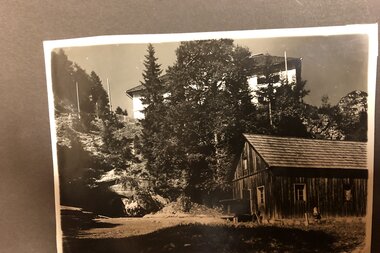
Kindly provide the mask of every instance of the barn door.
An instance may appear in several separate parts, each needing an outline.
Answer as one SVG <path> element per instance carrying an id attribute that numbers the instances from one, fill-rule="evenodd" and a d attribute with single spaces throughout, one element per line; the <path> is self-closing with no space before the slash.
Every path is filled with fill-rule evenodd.
<path id="1" fill-rule="evenodd" d="M 294 189 L 294 195 L 295 215 L 298 217 L 303 217 L 305 212 L 307 212 L 306 203 L 307 199 L 306 194 L 306 184 L 302 183 L 297 183 L 293 185 Z"/>
<path id="2" fill-rule="evenodd" d="M 250 209 L 251 205 L 251 189 L 247 189 L 249 190 L 243 190 L 244 209 L 244 213 L 246 214 L 250 213 L 251 207 Z"/>

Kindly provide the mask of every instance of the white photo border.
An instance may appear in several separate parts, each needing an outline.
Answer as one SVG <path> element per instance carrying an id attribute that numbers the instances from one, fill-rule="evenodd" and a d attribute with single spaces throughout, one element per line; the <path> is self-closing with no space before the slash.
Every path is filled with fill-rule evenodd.
<path id="1" fill-rule="evenodd" d="M 43 41 L 48 99 L 53 162 L 56 223 L 57 249 L 59 253 L 63 252 L 61 219 L 60 214 L 60 198 L 58 172 L 57 144 L 56 126 L 54 114 L 54 98 L 52 84 L 51 54 L 54 49 L 68 47 L 78 47 L 104 45 L 121 44 L 159 43 L 185 41 L 215 39 L 227 38 L 238 39 L 281 38 L 290 37 L 332 36 L 343 35 L 366 35 L 368 38 L 368 85 L 368 132 L 367 153 L 368 175 L 367 203 L 366 224 L 366 241 L 365 252 L 370 251 L 371 245 L 372 220 L 373 210 L 374 163 L 374 145 L 375 123 L 375 105 L 376 83 L 378 48 L 378 24 L 359 24 L 355 25 L 315 27 L 256 30 L 208 32 L 190 33 L 156 34 L 130 35 L 117 35 L 101 36 Z"/>

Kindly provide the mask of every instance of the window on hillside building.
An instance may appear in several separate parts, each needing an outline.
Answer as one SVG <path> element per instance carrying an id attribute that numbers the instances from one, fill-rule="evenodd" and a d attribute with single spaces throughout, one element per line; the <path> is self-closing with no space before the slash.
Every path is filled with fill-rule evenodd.
<path id="1" fill-rule="evenodd" d="M 264 186 L 259 186 L 261 187 L 257 187 L 257 200 L 258 206 L 265 206 L 265 190 Z"/>
<path id="2" fill-rule="evenodd" d="M 306 201 L 306 185 L 304 184 L 294 184 L 294 191 L 295 197 L 295 201 Z"/>

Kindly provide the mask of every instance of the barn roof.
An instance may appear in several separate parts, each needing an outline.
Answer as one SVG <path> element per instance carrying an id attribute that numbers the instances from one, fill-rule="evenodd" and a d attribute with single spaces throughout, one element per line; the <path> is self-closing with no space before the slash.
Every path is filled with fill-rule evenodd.
<path id="1" fill-rule="evenodd" d="M 286 137 L 279 137 L 262 135 L 244 134 L 246 139 L 254 148 L 270 167 L 314 168 L 350 169 L 367 169 L 366 150 L 366 142 L 339 141 L 327 140 L 306 139 Z"/>

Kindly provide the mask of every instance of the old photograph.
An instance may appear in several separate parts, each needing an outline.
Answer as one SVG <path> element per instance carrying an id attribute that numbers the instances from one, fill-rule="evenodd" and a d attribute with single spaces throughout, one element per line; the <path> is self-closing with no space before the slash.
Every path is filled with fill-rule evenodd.
<path id="1" fill-rule="evenodd" d="M 377 54 L 377 25 L 351 25 L 353 26 L 179 34 L 106 36 L 44 42 L 54 165 L 58 251 L 66 253 L 87 252 L 368 252 L 371 239 L 373 172 L 375 82 Z"/>

